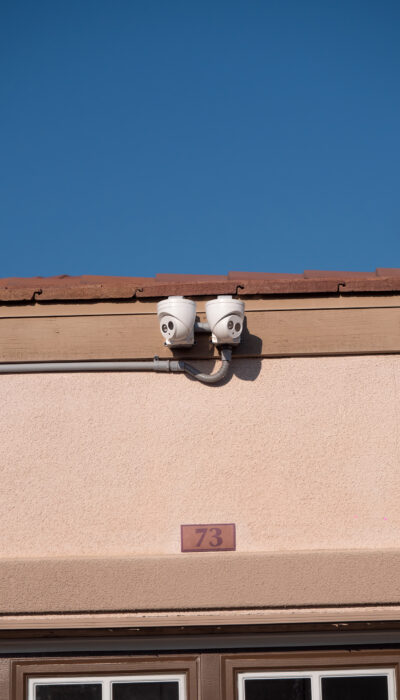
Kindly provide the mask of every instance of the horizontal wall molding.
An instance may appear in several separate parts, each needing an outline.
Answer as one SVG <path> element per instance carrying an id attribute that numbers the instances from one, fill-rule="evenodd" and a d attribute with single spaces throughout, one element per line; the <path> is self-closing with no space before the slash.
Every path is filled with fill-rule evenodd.
<path id="1" fill-rule="evenodd" d="M 128 558 L 92 558 L 0 559 L 0 615 L 33 614 L 46 614 L 156 612 L 176 611 L 271 608 L 324 607 L 400 605 L 400 550 L 330 551 L 267 553 L 230 553 L 136 557 Z"/>
<path id="2" fill-rule="evenodd" d="M 274 608 L 207 610 L 183 610 L 179 612 L 155 612 L 101 613 L 97 612 L 68 614 L 62 613 L 36 614 L 0 614 L 0 630 L 40 630 L 121 629 L 128 628 L 130 632 L 144 629 L 181 628 L 202 628 L 205 632 L 211 627 L 215 636 L 215 625 L 224 628 L 251 628 L 268 626 L 274 628 L 278 625 L 302 626 L 310 624 L 316 625 L 325 624 L 334 626 L 337 634 L 338 628 L 345 632 L 352 623 L 371 625 L 372 623 L 393 622 L 400 620 L 400 605 L 362 605 L 354 607 L 350 606 L 340 607 L 333 606 L 316 608 L 311 606 L 292 608 L 280 607 Z M 394 632 L 400 639 L 400 630 Z"/>
<path id="3" fill-rule="evenodd" d="M 42 315 L 18 317 L 12 316 L 0 316 L 0 362 L 14 362 L 147 359 L 157 355 L 162 358 L 172 357 L 172 353 L 163 344 L 155 311 L 151 313 L 122 313 L 123 306 L 116 304 L 118 312 L 100 314 Z M 360 354 L 387 354 L 400 352 L 400 306 L 371 306 L 360 308 L 328 308 L 248 309 L 246 313 L 247 325 L 241 344 L 234 350 L 234 357 L 277 357 Z M 195 347 L 173 352 L 175 357 L 193 359 L 204 359 L 216 357 L 218 352 L 210 343 L 208 335 L 199 334 Z M 201 312 L 200 319 L 205 320 Z"/>
<path id="4" fill-rule="evenodd" d="M 44 316 L 98 315 L 157 314 L 157 301 L 142 299 L 125 301 L 57 302 L 43 302 L 11 304 L 0 304 L 0 318 L 13 317 L 18 318 Z M 400 307 L 400 294 L 378 294 L 372 295 L 364 294 L 338 295 L 325 296 L 300 296 L 302 295 L 283 297 L 241 297 L 245 304 L 246 311 L 310 309 L 375 308 Z M 205 305 L 207 300 L 214 297 L 201 297 L 196 299 L 196 307 L 198 312 L 205 312 Z"/>

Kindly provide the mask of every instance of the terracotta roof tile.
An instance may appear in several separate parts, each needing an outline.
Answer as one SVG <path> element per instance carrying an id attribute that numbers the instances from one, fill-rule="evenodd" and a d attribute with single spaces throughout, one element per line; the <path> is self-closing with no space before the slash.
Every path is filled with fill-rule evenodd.
<path id="1" fill-rule="evenodd" d="M 44 278 L 40 277 L 30 278 L 12 278 L 0 279 L 0 301 L 31 301 L 40 299 L 40 301 L 69 300 L 118 299 L 127 299 L 135 296 L 137 288 L 141 286 L 147 278 L 93 276 L 72 277 L 67 275 Z"/>
<path id="2" fill-rule="evenodd" d="M 309 270 L 305 270 L 303 274 L 304 278 L 309 279 L 316 279 L 314 278 L 323 279 L 335 279 L 339 280 L 348 279 L 373 279 L 377 276 L 375 272 L 346 271 L 329 271 Z"/>
<path id="3" fill-rule="evenodd" d="M 155 277 L 155 281 L 166 282 L 206 282 L 208 281 L 213 282 L 217 280 L 222 281 L 226 281 L 227 277 L 224 275 L 209 275 L 183 274 L 161 273 L 157 273 Z M 228 276 L 229 279 L 229 273 Z"/>
<path id="4" fill-rule="evenodd" d="M 400 268 L 379 268 L 374 272 L 323 271 L 308 270 L 301 274 L 279 273 L 240 272 L 234 271 L 225 275 L 157 274 L 154 278 L 136 277 L 88 276 L 72 277 L 65 275 L 54 277 L 16 278 L 0 279 L 0 302 L 65 301 L 123 300 L 136 298 L 157 298 L 172 295 L 197 296 L 214 296 L 219 294 L 258 295 L 327 294 L 337 293 L 400 292 Z"/>
<path id="5" fill-rule="evenodd" d="M 400 268 L 377 268 L 376 271 L 376 275 L 380 277 L 400 277 Z"/>
<path id="6" fill-rule="evenodd" d="M 232 271 L 228 273 L 228 279 L 233 280 L 281 280 L 285 279 L 289 280 L 298 279 L 303 279 L 304 275 L 301 273 L 275 273 L 253 272 L 242 272 Z"/>
<path id="7" fill-rule="evenodd" d="M 311 281 L 307 281 L 304 274 L 286 273 L 229 272 L 228 278 L 235 280 L 238 284 L 238 295 L 257 294 L 270 294 L 275 295 L 325 293 L 337 293 L 337 282 L 332 280 L 328 277 L 321 276 L 321 279 Z"/>

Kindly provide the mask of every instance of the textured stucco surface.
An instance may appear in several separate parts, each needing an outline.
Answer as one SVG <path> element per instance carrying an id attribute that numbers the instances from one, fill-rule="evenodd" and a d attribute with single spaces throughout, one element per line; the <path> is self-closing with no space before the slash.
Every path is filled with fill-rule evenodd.
<path id="1" fill-rule="evenodd" d="M 334 551 L 255 553 L 221 553 L 217 556 L 204 554 L 193 556 L 188 554 L 126 557 L 80 557 L 37 559 L 0 559 L 0 613 L 29 613 L 127 611 L 222 609 L 307 607 L 355 605 L 398 604 L 400 597 L 399 573 L 400 569 L 400 551 L 391 550 L 374 552 L 367 551 Z"/>
<path id="2" fill-rule="evenodd" d="M 180 376 L 141 374 L 17 375 L 0 377 L 0 471 L 0 557 L 129 556 L 139 555 L 179 553 L 181 523 L 235 522 L 237 526 L 237 547 L 240 552 L 397 548 L 400 540 L 399 398 L 400 356 L 371 356 L 235 361 L 236 376 L 224 387 L 206 387 Z"/>

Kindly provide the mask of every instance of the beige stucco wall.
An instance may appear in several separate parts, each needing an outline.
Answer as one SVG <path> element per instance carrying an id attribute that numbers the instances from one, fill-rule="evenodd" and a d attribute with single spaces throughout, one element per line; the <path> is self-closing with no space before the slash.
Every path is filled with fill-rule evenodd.
<path id="1" fill-rule="evenodd" d="M 181 376 L 146 374 L 16 375 L 0 377 L 0 556 L 23 557 L 90 555 L 178 554 L 181 523 L 236 522 L 238 550 L 244 552 L 299 550 L 397 548 L 400 540 L 399 356 L 368 356 L 235 361 L 236 376 L 223 387 L 206 387 Z"/>

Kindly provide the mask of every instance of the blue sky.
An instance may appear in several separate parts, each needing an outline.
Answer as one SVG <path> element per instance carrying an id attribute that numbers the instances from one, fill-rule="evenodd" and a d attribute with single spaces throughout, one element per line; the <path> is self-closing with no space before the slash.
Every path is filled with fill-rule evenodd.
<path id="1" fill-rule="evenodd" d="M 225 274 L 229 270 L 298 272 L 307 269 L 369 269 L 400 266 L 400 4 L 393 0 L 114 0 L 1 0 L 0 7 L 0 182 L 1 277 L 67 274 L 152 275 L 157 272 Z"/>

